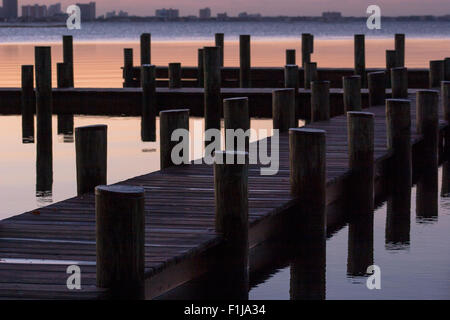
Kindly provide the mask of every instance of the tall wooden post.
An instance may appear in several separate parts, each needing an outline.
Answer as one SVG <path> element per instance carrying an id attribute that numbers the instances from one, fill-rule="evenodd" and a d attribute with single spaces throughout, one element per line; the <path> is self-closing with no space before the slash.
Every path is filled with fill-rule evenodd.
<path id="1" fill-rule="evenodd" d="M 67 66 L 68 70 L 68 81 L 67 87 L 74 87 L 74 70 L 73 49 L 73 36 L 69 35 L 63 35 L 63 62 L 69 66 Z"/>
<path id="2" fill-rule="evenodd" d="M 160 168 L 164 169 L 171 166 L 178 165 L 189 162 L 189 136 L 180 136 L 183 140 L 184 148 L 177 155 L 181 161 L 176 161 L 172 156 L 172 152 L 174 148 L 179 142 L 177 141 L 172 141 L 172 135 L 176 129 L 182 129 L 189 133 L 189 109 L 175 109 L 173 110 L 160 111 Z"/>
<path id="3" fill-rule="evenodd" d="M 374 204 L 374 114 L 365 112 L 347 112 L 348 147 L 349 157 L 349 166 L 352 171 L 350 186 L 351 204 L 352 209 L 350 214 L 355 215 L 367 214 L 373 212 Z"/>
<path id="4" fill-rule="evenodd" d="M 36 172 L 37 176 L 36 185 L 37 191 L 46 191 L 51 189 L 53 180 L 52 162 L 52 94 L 51 51 L 51 47 L 35 47 L 35 65 L 36 87 L 36 114 L 37 122 L 36 145 L 37 149 Z"/>
<path id="5" fill-rule="evenodd" d="M 330 81 L 324 81 L 316 80 L 311 82 L 311 109 L 312 121 L 326 121 L 330 119 Z"/>
<path id="6" fill-rule="evenodd" d="M 198 49 L 198 75 L 197 73 L 198 81 L 198 86 L 202 88 L 204 87 L 204 50 L 205 49 L 202 48 Z"/>
<path id="7" fill-rule="evenodd" d="M 429 80 L 429 87 L 432 88 L 439 88 L 440 86 L 440 82 L 444 80 L 444 61 L 442 60 L 432 60 L 434 61 L 430 61 Z"/>
<path id="8" fill-rule="evenodd" d="M 273 125 L 273 129 L 278 129 L 280 133 L 287 132 L 290 128 L 294 128 L 298 126 L 295 115 L 295 89 L 287 88 L 289 89 L 277 89 L 272 92 L 272 109 Z"/>
<path id="9" fill-rule="evenodd" d="M 450 81 L 450 57 L 448 57 L 444 59 L 444 80 L 446 81 Z"/>
<path id="10" fill-rule="evenodd" d="M 396 67 L 405 67 L 405 34 L 395 34 L 395 41 L 396 61 Z"/>
<path id="11" fill-rule="evenodd" d="M 416 96 L 417 110 L 416 117 L 417 133 L 423 135 L 423 153 L 420 157 L 419 167 L 421 175 L 417 184 L 416 207 L 416 213 L 418 217 L 428 218 L 436 216 L 438 212 L 438 143 L 439 133 L 438 129 L 439 121 L 438 110 L 439 96 L 439 92 L 434 90 L 418 90 Z"/>
<path id="12" fill-rule="evenodd" d="M 392 98 L 397 99 L 404 99 L 408 98 L 408 72 L 407 68 L 403 67 L 398 67 L 400 68 L 393 68 L 392 67 L 390 76 L 392 85 Z"/>
<path id="13" fill-rule="evenodd" d="M 224 33 L 216 33 L 215 36 L 215 46 L 218 47 L 219 47 L 220 57 L 220 66 L 223 67 L 224 65 Z"/>
<path id="14" fill-rule="evenodd" d="M 362 111 L 361 92 L 361 77 L 358 75 L 354 75 L 350 76 L 343 76 L 343 92 L 344 108 L 345 112 L 352 111 Z"/>
<path id="15" fill-rule="evenodd" d="M 385 84 L 386 86 L 385 75 L 385 71 L 379 72 L 373 72 L 368 74 L 369 101 L 369 106 L 384 105 L 386 96 L 386 91 Z"/>
<path id="16" fill-rule="evenodd" d="M 220 121 L 221 119 L 222 104 L 221 93 L 221 80 L 220 57 L 220 52 L 218 47 L 205 47 L 204 50 L 204 108 L 205 126 L 205 130 L 212 129 L 210 128 L 220 129 L 221 125 Z"/>
<path id="17" fill-rule="evenodd" d="M 296 122 L 299 118 L 300 113 L 299 96 L 299 70 L 297 65 L 286 65 L 284 70 L 285 88 L 290 88 L 294 89 L 294 99 L 295 97 L 294 106 L 294 110 L 295 108 L 294 114 L 295 120 Z"/>
<path id="18" fill-rule="evenodd" d="M 296 50 L 294 49 L 287 49 L 286 52 L 286 65 L 295 65 L 296 63 Z"/>
<path id="19" fill-rule="evenodd" d="M 225 144 L 225 149 L 228 150 L 242 151 L 244 152 L 249 150 L 249 144 L 250 136 L 244 135 L 250 128 L 250 121 L 248 101 L 247 97 L 242 98 L 234 98 L 224 99 L 223 105 L 224 111 Z M 239 131 L 242 130 L 243 138 L 244 138 L 241 142 Z"/>
<path id="20" fill-rule="evenodd" d="M 391 69 L 396 67 L 397 61 L 397 54 L 395 50 L 386 50 L 386 86 L 387 88 L 391 88 L 391 79 L 390 75 L 391 73 Z"/>
<path id="21" fill-rule="evenodd" d="M 126 87 L 130 87 L 132 83 L 133 77 L 133 49 L 131 48 L 125 48 L 124 51 L 124 61 L 123 74 L 124 82 L 123 86 Z"/>
<path id="22" fill-rule="evenodd" d="M 140 52 L 141 66 L 143 65 L 147 65 L 151 64 L 151 34 L 149 33 L 142 33 L 140 37 Z"/>
<path id="23" fill-rule="evenodd" d="M 216 264 L 218 268 L 227 271 L 220 274 L 221 280 L 221 287 L 217 289 L 223 292 L 224 297 L 236 299 L 248 299 L 248 282 L 249 278 L 248 269 L 248 253 L 249 249 L 248 232 L 248 153 L 232 151 L 216 151 L 215 155 L 214 172 L 215 206 L 215 226 L 216 232 L 221 233 L 225 241 L 222 252 L 216 260 Z M 244 157 L 244 163 L 227 163 L 226 159 L 230 157 L 236 159 L 240 156 Z"/>
<path id="24" fill-rule="evenodd" d="M 92 126 L 76 127 L 75 132 L 76 160 L 77 180 L 77 191 L 78 195 L 93 192 L 96 186 L 107 184 L 107 125 L 90 125 Z"/>
<path id="25" fill-rule="evenodd" d="M 21 72 L 21 102 L 22 124 L 22 139 L 23 143 L 34 143 L 34 116 L 36 108 L 33 73 L 33 65 L 22 65 Z"/>
<path id="26" fill-rule="evenodd" d="M 101 288 L 110 288 L 114 299 L 143 299 L 145 294 L 144 287 L 145 245 L 144 189 L 142 187 L 122 185 L 112 185 L 110 186 L 99 186 L 95 188 L 96 232 L 96 251 L 97 257 L 96 270 L 97 286 Z"/>
<path id="27" fill-rule="evenodd" d="M 315 62 L 309 62 L 305 64 L 304 71 L 304 88 L 307 89 L 311 89 L 311 82 L 317 80 L 318 80 L 317 63 Z"/>
<path id="28" fill-rule="evenodd" d="M 302 67 L 305 68 L 306 63 L 312 62 L 311 61 L 311 54 L 314 51 L 313 46 L 314 39 L 312 34 L 307 33 L 303 33 L 302 36 Z"/>
<path id="29" fill-rule="evenodd" d="M 291 195 L 297 199 L 298 214 L 294 218 L 292 222 L 293 232 L 301 234 L 300 238 L 295 237 L 296 243 L 302 243 L 299 257 L 291 262 L 290 296 L 292 300 L 305 299 L 325 299 L 325 288 L 326 224 L 326 133 L 322 130 L 307 128 L 289 129 L 289 154 Z M 304 263 L 306 258 L 308 262 Z"/>
<path id="30" fill-rule="evenodd" d="M 365 60 L 365 35 L 363 34 L 357 34 L 355 35 L 354 36 L 354 70 L 355 74 L 360 76 L 361 78 L 361 84 L 363 88 L 367 87 L 366 73 Z"/>
<path id="31" fill-rule="evenodd" d="M 168 67 L 169 77 L 169 88 L 172 89 L 177 89 L 182 87 L 181 76 L 182 71 L 181 68 L 181 63 L 169 63 L 169 69 Z"/>
<path id="32" fill-rule="evenodd" d="M 155 75 L 156 77 L 156 67 L 153 65 L 141 65 L 141 77 L 142 99 L 141 122 L 141 141 L 156 141 L 156 119 L 157 107 L 156 84 Z"/>
<path id="33" fill-rule="evenodd" d="M 240 72 L 240 88 L 251 88 L 251 54 L 250 35 L 240 35 Z"/>

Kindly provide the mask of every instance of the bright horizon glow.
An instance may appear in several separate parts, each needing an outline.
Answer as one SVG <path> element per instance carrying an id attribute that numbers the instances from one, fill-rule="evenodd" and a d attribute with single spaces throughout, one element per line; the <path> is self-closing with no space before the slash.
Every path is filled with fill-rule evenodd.
<path id="1" fill-rule="evenodd" d="M 316 16 L 325 11 L 339 11 L 345 16 L 366 16 L 366 9 L 370 4 L 380 5 L 382 15 L 389 16 L 420 15 L 450 15 L 450 0 L 444 0 L 362 0 L 280 0 L 276 1 L 270 0 L 248 0 L 244 3 L 240 0 L 152 0 L 150 4 L 148 0 L 131 0 L 127 1 L 119 0 L 96 0 L 97 6 L 97 15 L 101 15 L 107 12 L 115 10 L 117 12 L 121 10 L 126 11 L 131 15 L 148 16 L 154 15 L 155 9 L 164 8 L 179 8 L 181 16 L 192 15 L 198 16 L 199 8 L 211 7 L 212 17 L 222 12 L 227 12 L 229 16 L 236 16 L 239 12 L 258 13 L 273 16 L 279 15 L 296 16 Z M 60 2 L 64 11 L 70 4 L 91 2 L 88 0 L 19 0 L 19 15 L 21 15 L 21 6 L 29 4 L 44 4 L 48 5 Z"/>

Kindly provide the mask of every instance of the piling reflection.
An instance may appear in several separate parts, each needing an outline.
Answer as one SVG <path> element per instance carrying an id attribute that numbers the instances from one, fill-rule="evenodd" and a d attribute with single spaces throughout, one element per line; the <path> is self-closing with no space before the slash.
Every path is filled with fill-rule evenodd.
<path id="1" fill-rule="evenodd" d="M 435 166 L 429 166 L 425 167 L 421 175 L 417 184 L 416 193 L 416 221 L 419 223 L 427 223 L 432 222 L 437 220 L 438 216 L 438 169 L 437 165 Z"/>
<path id="2" fill-rule="evenodd" d="M 348 249 L 347 272 L 348 276 L 365 276 L 368 266 L 373 265 L 373 211 L 367 213 L 358 215 L 354 215 L 349 223 Z"/>
<path id="3" fill-rule="evenodd" d="M 386 222 L 385 241 L 387 250 L 400 250 L 409 248 L 410 240 L 411 192 L 409 188 L 409 192 L 399 193 L 395 193 L 390 196 L 387 201 L 387 211 Z"/>
<path id="4" fill-rule="evenodd" d="M 442 180 L 441 193 L 441 197 L 450 197 L 450 161 L 446 161 L 442 166 Z"/>
<path id="5" fill-rule="evenodd" d="M 59 140 L 63 142 L 64 143 L 73 143 L 74 139 L 73 133 L 74 131 L 74 116 L 71 114 L 61 114 L 57 116 L 57 132 L 60 137 L 62 137 L 63 138 Z"/>

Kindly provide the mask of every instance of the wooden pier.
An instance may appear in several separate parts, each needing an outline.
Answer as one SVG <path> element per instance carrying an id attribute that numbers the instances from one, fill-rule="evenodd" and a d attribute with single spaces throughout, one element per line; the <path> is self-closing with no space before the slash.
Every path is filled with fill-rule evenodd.
<path id="1" fill-rule="evenodd" d="M 0 222 L 0 298 L 47 299 L 97 299 L 108 298 L 109 290 L 96 288 L 95 200 L 92 192 L 25 213 Z M 146 298 L 154 298 L 173 288 L 206 272 L 223 240 L 214 227 L 214 191 L 212 167 L 205 164 L 176 166 L 127 180 L 119 184 L 142 186 L 145 190 L 145 284 Z M 290 195 L 289 172 L 289 157 L 288 134 L 280 134 L 280 170 L 275 176 L 261 176 L 259 172 L 260 165 L 249 165 L 249 218 L 250 272 L 254 272 L 264 263 L 251 256 L 257 246 L 279 232 L 276 228 L 296 202 Z M 348 166 L 346 116 L 341 115 L 326 121 L 311 123 L 308 127 L 322 129 L 327 132 L 326 166 L 327 172 L 327 205 L 331 207 L 345 196 L 348 178 L 351 174 Z M 375 114 L 375 154 L 376 164 L 375 187 L 376 195 L 381 195 L 386 189 L 391 155 L 386 148 L 386 123 L 385 106 L 376 106 L 363 110 Z M 410 92 L 412 129 L 413 159 L 415 165 L 421 152 L 421 136 L 416 134 L 416 113 L 414 92 Z M 82 274 L 82 290 L 69 290 L 66 285 L 68 265 L 79 264 Z M 328 229 L 343 222 L 342 212 L 328 210 Z M 440 125 L 441 136 L 447 124 L 441 120 Z"/>

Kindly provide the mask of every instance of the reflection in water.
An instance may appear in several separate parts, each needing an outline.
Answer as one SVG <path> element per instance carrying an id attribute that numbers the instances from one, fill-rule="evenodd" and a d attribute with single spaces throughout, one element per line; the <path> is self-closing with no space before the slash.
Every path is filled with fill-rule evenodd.
<path id="1" fill-rule="evenodd" d="M 70 114 L 62 114 L 57 116 L 57 131 L 58 135 L 62 135 L 63 136 L 63 140 L 61 140 L 65 143 L 71 143 L 75 140 L 73 139 L 74 125 L 74 116 Z"/>
<path id="2" fill-rule="evenodd" d="M 397 193 L 390 196 L 387 202 L 386 228 L 385 235 L 386 250 L 395 250 L 408 249 L 410 241 L 410 226 L 411 204 L 411 192 L 408 194 Z"/>
<path id="3" fill-rule="evenodd" d="M 447 160 L 442 166 L 442 183 L 441 196 L 444 197 L 450 197 L 450 160 Z"/>
<path id="4" fill-rule="evenodd" d="M 50 189 L 51 190 L 40 191 L 36 191 L 36 195 L 37 205 L 38 207 L 42 207 L 47 206 L 53 202 L 52 194 L 52 190 Z"/>
<path id="5" fill-rule="evenodd" d="M 22 143 L 26 144 L 29 143 L 34 143 L 34 115 L 32 115 L 27 117 L 23 116 L 22 119 Z"/>
<path id="6" fill-rule="evenodd" d="M 437 220 L 438 216 L 438 167 L 433 165 L 425 166 L 417 184 L 416 193 L 416 221 L 419 223 L 429 223 Z"/>
<path id="7" fill-rule="evenodd" d="M 358 216 L 355 216 L 349 223 L 348 246 L 347 273 L 350 276 L 362 276 L 366 275 L 367 268 L 371 265 L 373 265 L 373 224 L 374 216 L 372 211 L 368 213 L 362 213 Z"/>

